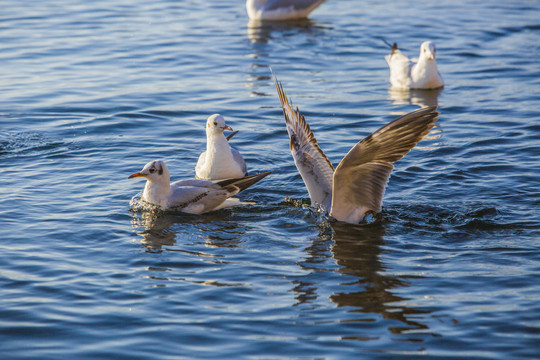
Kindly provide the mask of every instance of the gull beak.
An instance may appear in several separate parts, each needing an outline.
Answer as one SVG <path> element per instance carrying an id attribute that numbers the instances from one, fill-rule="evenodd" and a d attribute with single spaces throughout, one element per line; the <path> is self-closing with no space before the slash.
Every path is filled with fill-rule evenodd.
<path id="1" fill-rule="evenodd" d="M 435 58 L 434 54 L 431 52 L 430 52 L 428 56 L 429 61 L 430 60 L 434 60 Z"/>
<path id="2" fill-rule="evenodd" d="M 129 176 L 128 179 L 139 177 L 143 177 L 144 175 L 139 172 L 135 173 Z"/>
<path id="3" fill-rule="evenodd" d="M 226 125 L 223 127 L 223 130 L 227 130 L 232 131 L 233 130 L 230 126 Z"/>

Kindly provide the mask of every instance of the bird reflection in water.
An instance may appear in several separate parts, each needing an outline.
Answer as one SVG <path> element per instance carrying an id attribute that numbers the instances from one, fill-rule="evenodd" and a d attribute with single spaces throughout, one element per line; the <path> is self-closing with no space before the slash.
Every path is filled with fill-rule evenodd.
<path id="1" fill-rule="evenodd" d="M 139 229 L 135 232 L 141 237 L 140 241 L 145 247 L 147 252 L 178 251 L 171 248 L 175 245 L 177 236 L 185 236 L 186 238 L 181 240 L 184 243 L 195 243 L 199 244 L 204 243 L 204 247 L 237 247 L 244 230 L 233 222 L 223 221 L 224 214 L 228 210 L 221 210 L 203 215 L 179 214 L 160 211 L 155 212 L 153 211 L 133 212 L 131 223 L 134 228 Z"/>
<path id="2" fill-rule="evenodd" d="M 381 247 L 384 243 L 384 227 L 379 220 L 369 225 L 357 226 L 342 223 L 322 224 L 318 238 L 306 250 L 308 257 L 304 264 L 307 269 L 313 270 L 318 269 L 321 262 L 330 255 L 338 267 L 336 271 L 345 278 L 340 283 L 340 291 L 336 291 L 328 298 L 339 307 L 348 308 L 347 313 L 359 313 L 364 314 L 355 320 L 348 317 L 342 321 L 352 322 L 357 321 L 362 324 L 379 322 L 378 316 L 391 321 L 388 325 L 388 331 L 393 334 L 404 335 L 412 332 L 407 338 L 402 340 L 414 342 L 421 341 L 417 334 L 438 336 L 428 331 L 429 327 L 417 320 L 422 316 L 428 316 L 431 312 L 404 305 L 408 299 L 398 295 L 400 288 L 408 287 L 407 278 L 400 276 L 387 274 L 385 265 L 380 258 L 383 251 Z M 315 301 L 318 291 L 316 283 L 312 281 L 307 282 L 295 280 L 293 289 L 298 305 Z M 358 340 L 372 340 L 368 333 L 362 333 L 364 328 L 359 328 L 359 336 L 343 336 L 343 339 Z M 325 268 L 329 267 L 327 258 Z"/>
<path id="3" fill-rule="evenodd" d="M 140 213 L 133 213 L 131 223 L 134 228 L 141 228 L 135 233 L 142 237 L 141 244 L 145 246 L 147 252 L 161 252 L 164 245 L 165 246 L 174 246 L 176 236 L 175 232 L 170 230 L 171 227 L 174 223 L 174 217 L 171 215 L 161 216 L 155 212 L 149 211 L 145 211 Z"/>
<path id="4" fill-rule="evenodd" d="M 388 99 L 391 100 L 394 105 L 404 105 L 409 104 L 416 105 L 422 108 L 430 106 L 438 106 L 439 104 L 438 99 L 444 89 L 425 90 L 417 89 L 410 89 L 406 90 L 389 88 L 388 93 Z"/>
<path id="5" fill-rule="evenodd" d="M 254 44 L 267 44 L 270 40 L 281 37 L 288 37 L 299 34 L 314 36 L 319 35 L 325 28 L 324 26 L 320 25 L 309 19 L 297 19 L 299 20 L 279 21 L 280 22 L 271 21 L 249 20 L 247 27 L 247 32 L 249 40 Z"/>

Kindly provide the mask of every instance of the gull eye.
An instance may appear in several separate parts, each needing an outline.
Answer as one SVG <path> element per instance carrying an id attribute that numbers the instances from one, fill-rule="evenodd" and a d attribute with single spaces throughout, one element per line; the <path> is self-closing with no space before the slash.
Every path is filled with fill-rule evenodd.
<path id="1" fill-rule="evenodd" d="M 156 171 L 155 168 L 151 168 L 149 171 L 150 173 L 154 173 Z"/>
<path id="2" fill-rule="evenodd" d="M 214 122 L 214 125 L 217 126 L 217 122 Z"/>

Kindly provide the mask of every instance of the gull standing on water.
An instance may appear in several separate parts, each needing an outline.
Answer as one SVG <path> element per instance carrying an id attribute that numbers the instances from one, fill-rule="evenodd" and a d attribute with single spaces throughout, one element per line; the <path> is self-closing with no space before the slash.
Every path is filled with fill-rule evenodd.
<path id="1" fill-rule="evenodd" d="M 385 125 L 356 144 L 341 161 L 335 170 L 331 163 L 318 145 L 314 135 L 299 109 L 294 110 L 288 101 L 282 86 L 274 76 L 274 80 L 284 114 L 287 129 L 290 139 L 290 149 L 297 168 L 307 188 L 313 206 L 327 213 L 336 220 L 354 224 L 361 222 L 366 215 L 380 212 L 385 188 L 393 168 L 392 163 L 400 159 L 412 149 L 429 131 L 433 127 L 438 115 L 435 106 L 424 108 L 405 115 Z"/>
<path id="2" fill-rule="evenodd" d="M 207 146 L 206 150 L 200 156 L 196 165 L 196 178 L 206 180 L 218 180 L 243 177 L 247 175 L 247 166 L 241 154 L 235 149 L 230 146 L 228 141 L 235 133 L 231 134 L 227 139 L 223 134 L 224 130 L 233 130 L 230 126 L 226 125 L 224 117 L 219 114 L 215 114 L 208 117 L 206 126 Z"/>
<path id="3" fill-rule="evenodd" d="M 143 177 L 147 180 L 141 199 L 146 202 L 157 206 L 163 210 L 171 210 L 194 214 L 201 214 L 227 206 L 225 205 L 226 200 L 256 183 L 271 173 L 270 171 L 254 175 L 215 182 L 195 179 L 175 181 L 171 185 L 169 170 L 163 161 L 159 160 L 155 160 L 146 164 L 143 169 L 139 172 L 133 174 L 128 178 Z"/>
<path id="4" fill-rule="evenodd" d="M 435 89 L 442 88 L 444 84 L 443 80 L 438 70 L 436 59 L 436 48 L 434 43 L 427 41 L 421 44 L 419 57 L 416 63 L 403 54 L 398 48 L 396 42 L 392 46 L 391 53 L 384 57 L 390 69 L 390 82 L 393 88 L 400 89 Z"/>
<path id="5" fill-rule="evenodd" d="M 288 20 L 305 18 L 326 0 L 246 0 L 246 7 L 249 18 L 253 20 L 267 20 L 271 21 Z"/>

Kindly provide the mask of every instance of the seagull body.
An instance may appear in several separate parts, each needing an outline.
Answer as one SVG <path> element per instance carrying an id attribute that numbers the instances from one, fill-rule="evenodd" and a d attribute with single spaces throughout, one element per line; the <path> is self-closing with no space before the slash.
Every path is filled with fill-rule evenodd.
<path id="1" fill-rule="evenodd" d="M 232 128 L 225 124 L 225 119 L 219 114 L 213 114 L 207 120 L 206 130 L 207 140 L 207 148 L 200 156 L 196 165 L 196 178 L 206 180 L 219 180 L 233 178 L 238 178 L 247 175 L 247 167 L 243 158 L 239 152 L 230 146 L 228 141 L 235 133 L 231 134 L 229 138 L 226 138 L 223 133 L 224 130 L 232 130 Z"/>
<path id="2" fill-rule="evenodd" d="M 144 177 L 147 181 L 141 198 L 146 202 L 157 206 L 163 210 L 171 210 L 194 214 L 200 214 L 221 208 L 226 200 L 259 181 L 271 173 L 271 171 L 249 176 L 215 182 L 195 179 L 185 180 L 181 180 L 171 183 L 169 171 L 164 162 L 160 160 L 155 160 L 146 164 L 140 172 L 131 175 L 129 178 Z"/>
<path id="3" fill-rule="evenodd" d="M 326 0 L 246 0 L 246 7 L 249 18 L 253 20 L 267 20 L 271 21 L 288 20 L 305 18 Z"/>
<path id="4" fill-rule="evenodd" d="M 399 50 L 396 43 L 393 44 L 391 54 L 384 57 L 390 69 L 390 82 L 393 88 L 400 89 L 435 89 L 442 88 L 444 84 L 443 80 L 438 70 L 436 59 L 436 48 L 434 43 L 427 41 L 421 44 L 420 54 L 417 62 L 412 61 Z"/>
<path id="5" fill-rule="evenodd" d="M 357 224 L 368 214 L 380 213 L 385 188 L 393 168 L 392 163 L 400 159 L 412 149 L 429 131 L 433 127 L 438 115 L 435 106 L 424 108 L 405 115 L 389 123 L 357 143 L 345 156 L 335 169 L 318 145 L 314 135 L 302 114 L 290 105 L 282 86 L 274 76 L 276 87 L 281 103 L 290 140 L 290 149 L 296 165 L 306 186 L 313 206 L 327 213 L 338 221 Z"/>

